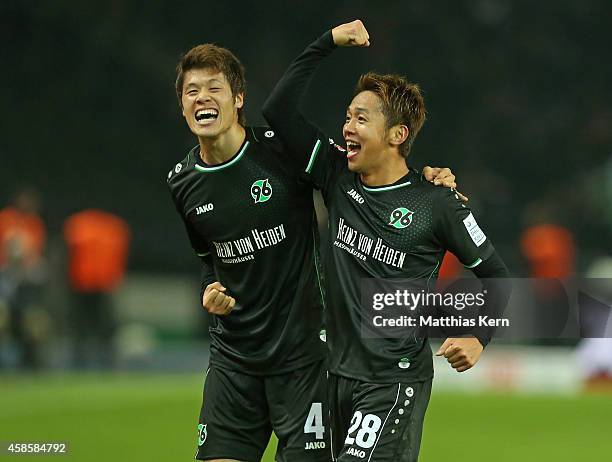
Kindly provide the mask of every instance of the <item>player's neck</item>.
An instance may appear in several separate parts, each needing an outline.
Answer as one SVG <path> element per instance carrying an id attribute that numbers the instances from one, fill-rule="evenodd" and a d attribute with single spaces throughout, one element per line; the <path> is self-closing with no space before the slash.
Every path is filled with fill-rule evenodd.
<path id="1" fill-rule="evenodd" d="M 368 186 L 381 186 L 390 185 L 396 182 L 407 174 L 409 171 L 404 157 L 399 155 L 392 155 L 387 158 L 387 160 L 369 168 L 367 172 L 361 172 L 360 176 L 362 183 Z"/>
<path id="2" fill-rule="evenodd" d="M 235 123 L 226 131 L 214 138 L 199 137 L 200 151 L 200 157 L 206 164 L 211 165 L 219 164 L 228 160 L 236 154 L 243 143 L 246 136 L 246 131 L 240 124 Z"/>

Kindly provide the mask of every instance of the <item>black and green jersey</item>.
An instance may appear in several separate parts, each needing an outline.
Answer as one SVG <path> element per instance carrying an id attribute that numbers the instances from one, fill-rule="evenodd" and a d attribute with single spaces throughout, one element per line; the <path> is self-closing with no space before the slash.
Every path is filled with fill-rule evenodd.
<path id="1" fill-rule="evenodd" d="M 193 248 L 200 257 L 212 257 L 213 279 L 222 283 L 236 300 L 236 307 L 228 316 L 211 316 L 211 364 L 259 375 L 270 375 L 294 370 L 324 357 L 324 346 L 319 338 L 322 321 L 322 299 L 318 277 L 316 247 L 317 234 L 311 186 L 300 180 L 301 171 L 291 166 L 290 158 L 271 129 L 247 127 L 245 140 L 239 151 L 228 161 L 211 167 L 202 162 L 197 145 L 168 175 L 168 184 L 177 209 L 183 219 Z"/>
<path id="2" fill-rule="evenodd" d="M 434 186 L 422 180 L 413 170 L 394 184 L 381 187 L 369 187 L 361 183 L 359 175 L 348 170 L 345 151 L 304 118 L 299 111 L 300 103 L 312 75 L 321 59 L 331 53 L 334 47 L 329 31 L 306 49 L 289 68 L 264 106 L 264 114 L 281 139 L 296 153 L 303 153 L 298 162 L 309 175 L 313 184 L 322 191 L 329 214 L 330 245 L 324 264 L 326 283 L 326 315 L 327 343 L 330 350 L 330 372 L 350 378 L 372 382 L 395 382 L 403 380 L 426 380 L 433 376 L 431 352 L 427 340 L 408 333 L 405 338 L 363 338 L 361 334 L 361 284 L 364 278 L 436 278 L 445 250 L 452 251 L 467 267 L 475 267 L 494 253 L 492 244 L 478 225 L 471 211 L 460 202 L 452 190 Z"/>
<path id="3" fill-rule="evenodd" d="M 446 249 L 452 251 L 467 267 L 475 267 L 492 253 L 493 247 L 476 222 L 471 211 L 460 202 L 451 190 L 434 186 L 420 178 L 419 174 L 412 171 L 393 185 L 373 188 L 362 184 L 358 175 L 348 171 L 346 160 L 333 153 L 333 147 L 320 150 L 312 162 L 311 174 L 314 182 L 321 186 L 329 212 L 329 224 L 331 249 L 327 256 L 326 264 L 328 288 L 327 340 L 331 350 L 330 371 L 343 376 L 370 381 L 396 381 L 400 378 L 424 380 L 432 377 L 431 351 L 426 339 L 411 335 L 408 329 L 404 339 L 362 338 L 361 283 L 364 278 L 409 279 L 435 279 Z"/>

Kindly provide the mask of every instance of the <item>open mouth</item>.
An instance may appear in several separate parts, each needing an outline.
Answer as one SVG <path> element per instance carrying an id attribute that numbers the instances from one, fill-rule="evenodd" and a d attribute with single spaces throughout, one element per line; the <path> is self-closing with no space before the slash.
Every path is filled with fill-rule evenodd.
<path id="1" fill-rule="evenodd" d="M 198 124 L 202 125 L 206 125 L 214 122 L 218 118 L 219 114 L 217 109 L 210 108 L 208 109 L 203 109 L 196 111 L 195 115 L 195 119 Z"/>
<path id="2" fill-rule="evenodd" d="M 354 157 L 360 152 L 361 146 L 359 143 L 352 141 L 348 141 L 348 139 L 346 143 L 347 149 L 347 159 L 350 159 Z"/>

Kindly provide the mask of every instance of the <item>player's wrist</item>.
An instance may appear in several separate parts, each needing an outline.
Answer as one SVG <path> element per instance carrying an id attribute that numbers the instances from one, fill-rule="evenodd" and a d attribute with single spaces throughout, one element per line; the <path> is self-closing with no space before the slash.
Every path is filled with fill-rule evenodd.
<path id="1" fill-rule="evenodd" d="M 476 335 L 475 337 L 479 342 L 484 350 L 491 340 L 491 338 L 485 335 Z"/>
<path id="2" fill-rule="evenodd" d="M 337 32 L 335 36 L 334 31 L 337 28 L 334 28 L 327 31 L 321 36 L 320 40 L 324 41 L 328 46 L 335 49 L 335 48 L 339 46 L 336 40 L 337 40 Z"/>

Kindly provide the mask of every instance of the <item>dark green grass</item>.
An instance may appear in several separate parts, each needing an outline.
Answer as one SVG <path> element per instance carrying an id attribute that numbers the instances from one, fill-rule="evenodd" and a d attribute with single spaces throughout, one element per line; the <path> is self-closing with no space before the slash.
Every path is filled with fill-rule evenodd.
<path id="1" fill-rule="evenodd" d="M 51 460 L 100 461 L 188 461 L 193 459 L 196 436 L 196 425 L 201 396 L 201 377 L 192 375 L 104 375 L 10 376 L 0 375 L 0 441 L 63 441 L 69 443 L 70 455 Z M 438 393 L 434 391 L 428 412 L 420 461 L 483 461 L 508 462 L 579 461 L 583 462 L 612 460 L 612 396 L 593 396 L 561 397 L 479 394 L 474 395 Z M 1 460 L 49 460 L 45 457 L 0 456 Z M 273 462 L 273 447 L 270 447 L 264 461 Z"/>
<path id="2" fill-rule="evenodd" d="M 538 462 L 601 462 L 612 459 L 612 395 L 564 397 L 560 396 L 489 394 L 433 394 L 427 415 L 421 455 L 423 461 L 451 461 Z"/>

